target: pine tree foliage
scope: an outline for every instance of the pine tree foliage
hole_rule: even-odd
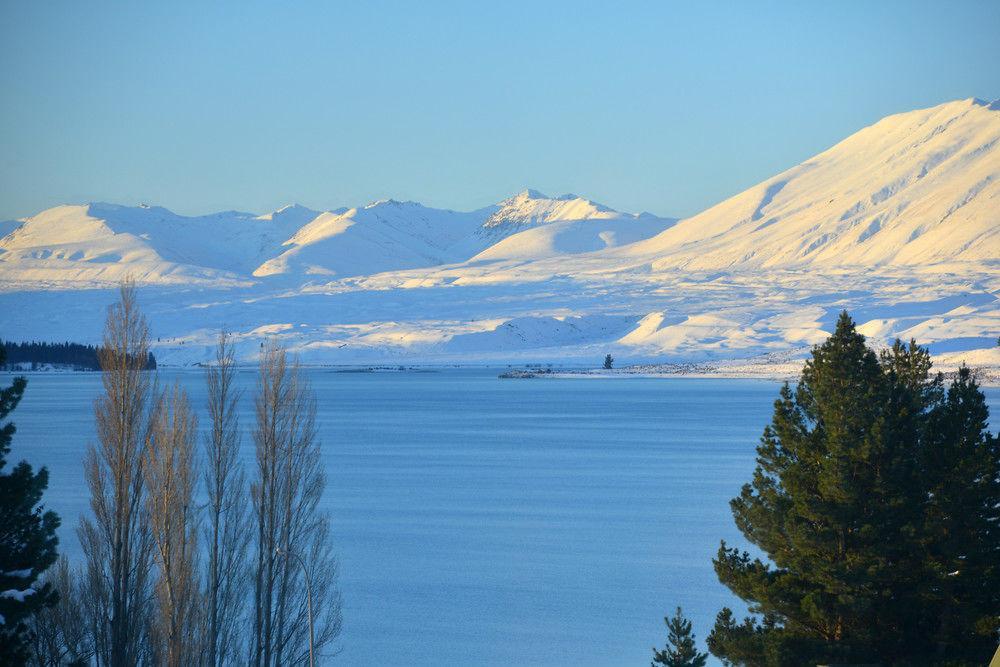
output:
[[[794,391],[786,383],[775,403],[772,421],[761,438],[754,478],[731,503],[737,528],[768,557],[766,561],[722,544],[714,565],[720,580],[747,603],[753,615],[739,623],[729,608],[720,612],[708,642],[711,651],[731,665],[794,665],[830,662],[925,664],[935,659],[956,664],[983,664],[996,645],[1000,614],[1000,445],[986,429],[987,412],[984,399],[970,372],[965,368],[945,391],[941,375],[931,375],[929,353],[914,343],[897,343],[879,356],[870,350],[845,311],[839,319],[834,335],[814,350]]]
[[[930,438],[923,452],[927,500],[921,543],[926,565],[924,575],[933,585],[922,603],[937,612],[927,625],[927,630],[935,640],[935,655],[942,658],[956,656],[956,647],[967,647],[958,653],[971,662],[979,660],[995,647],[1000,626],[1000,438],[990,435],[987,429],[988,411],[984,397],[968,369],[963,368],[949,388],[945,399],[930,416]]]
[[[48,483],[48,470],[42,466],[36,473],[25,460],[7,470],[7,460],[16,429],[13,423],[8,422],[0,426],[0,660],[5,664],[25,664],[30,654],[30,623],[36,614],[56,603],[58,596],[50,584],[36,580],[56,561],[58,540],[55,532],[61,521],[54,512],[45,510],[41,502]],[[0,390],[0,420],[4,420],[17,406],[24,394],[27,380],[18,376],[11,385]],[[0,366],[3,362],[3,351],[0,347]]]
[[[673,617],[664,619],[668,629],[668,635],[666,647],[662,650],[653,649],[654,656],[650,667],[661,665],[667,667],[704,667],[707,661],[707,654],[699,652],[696,645],[696,639],[692,632],[692,623],[683,617],[682,610],[679,606]]]

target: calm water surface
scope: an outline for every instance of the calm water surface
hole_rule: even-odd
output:
[[[312,369],[308,374],[318,399],[320,432],[329,479],[324,504],[332,516],[344,603],[344,630],[336,663],[354,665],[479,665],[644,665],[666,636],[661,617],[681,604],[702,640],[721,606],[738,602],[715,580],[710,561],[721,539],[740,544],[727,504],[752,473],[755,447],[779,385],[758,380],[618,379],[498,380],[496,369],[452,369],[438,372],[357,374]],[[92,401],[101,388],[98,374],[30,374],[25,398],[15,414],[14,456],[49,466],[51,477],[45,502],[63,517],[62,550],[77,562],[81,555],[73,528],[89,504],[80,463],[87,443],[93,440]],[[204,422],[205,381],[198,371],[160,371],[160,383],[179,381],[188,391]],[[239,374],[245,388],[242,426],[250,427],[253,372]],[[1000,408],[1000,391],[988,390],[993,413]],[[252,442],[243,436],[246,463],[252,460]]]

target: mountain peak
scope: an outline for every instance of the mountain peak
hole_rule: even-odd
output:
[[[293,227],[302,225],[316,218],[321,213],[300,204],[289,204],[269,213],[257,217],[258,220],[279,222],[287,225]]]
[[[87,205],[87,213],[93,217],[102,219],[108,216],[145,216],[149,215],[170,216],[176,216],[173,212],[161,206],[151,205],[147,203],[140,203],[134,206],[122,205],[98,201],[100,202],[92,202]]]
[[[575,194],[569,193],[556,196],[550,196],[538,190],[531,188],[526,188],[515,195],[503,201],[505,202],[516,201],[574,201],[580,199],[585,199]]]
[[[300,204],[296,203],[287,204],[279,208],[272,212],[272,215],[286,214],[287,213],[297,211],[306,211],[311,210],[306,207]]]
[[[390,198],[372,201],[362,207],[365,210],[385,208],[403,209],[422,208],[426,208],[422,203],[409,200],[402,201]]]
[[[531,188],[525,188],[510,199],[535,200],[545,200],[550,198],[547,195],[538,190]]]
[[[619,218],[623,215],[609,208],[573,194],[566,194],[555,197],[550,197],[538,191],[529,188],[499,203],[498,208],[483,224],[483,228],[492,229],[504,226],[516,226],[538,224],[560,221]]]
[[[366,204],[363,208],[366,209],[370,209],[388,206],[399,206],[403,203],[391,198],[386,199],[374,200]]]

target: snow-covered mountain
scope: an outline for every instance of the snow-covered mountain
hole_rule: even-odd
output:
[[[247,359],[254,356],[263,337],[278,337],[312,363],[423,361],[600,360],[609,351],[621,362],[740,359],[796,359],[828,333],[840,309],[847,308],[876,343],[915,336],[947,365],[963,362],[1000,369],[1000,157],[1000,104],[967,99],[885,118],[814,157],[685,220],[623,213],[574,194],[550,197],[531,189],[475,211],[460,212],[389,200],[324,212],[292,205],[262,216],[234,211],[188,218],[158,207],[97,204],[58,207],[0,227],[0,336],[11,338],[97,340],[110,287],[127,274],[140,280],[157,341],[157,356],[166,363],[192,363],[206,358],[219,327],[233,331]]]
[[[472,262],[503,260],[527,260],[590,252],[624,245],[648,238],[670,227],[677,219],[661,218],[648,214],[635,214],[623,213],[574,194],[549,197],[535,190],[528,189],[498,204],[497,208],[481,226],[476,236],[477,240],[486,242],[487,247],[473,257]]]
[[[623,217],[622,213],[573,194],[551,197],[532,189],[528,189],[499,203],[495,212],[490,215],[482,225],[485,230],[493,230],[554,222],[597,219],[614,219]]]
[[[319,214],[282,243],[281,252],[255,269],[253,275],[257,277],[273,276],[278,274],[355,276],[391,270],[431,266],[460,258],[454,255],[453,247],[472,234],[482,222],[481,212],[464,213],[428,208],[417,203],[388,200],[371,203],[363,207]]]
[[[280,241],[279,225],[269,220],[265,223],[251,214],[230,212],[198,217],[179,216],[163,208],[145,206],[129,207],[98,203],[55,207],[28,218],[0,240],[0,279],[6,283],[31,283],[77,285],[82,286],[118,281],[127,274],[146,284],[207,283],[230,283],[256,264],[259,257]]]
[[[703,270],[786,267],[879,266],[922,266],[941,263],[1000,259],[1000,104],[971,99],[891,116],[854,134],[828,150],[657,235],[626,250],[629,256],[653,261],[654,269],[679,268]]]
[[[317,276],[346,277],[428,267],[468,260],[505,241],[497,256],[527,259],[566,252],[583,252],[648,238],[668,227],[675,220],[625,214],[571,195],[550,198],[531,189],[495,205],[469,212],[430,208],[415,202],[379,201],[363,206],[319,212],[295,204],[261,216],[233,211],[195,217],[181,216],[161,207],[129,207],[101,203],[55,207],[29,218],[3,224],[7,234],[0,238],[0,280],[9,283],[34,283],[77,287],[113,284],[128,274],[147,284],[227,284],[279,277],[289,280],[312,280]],[[530,232],[523,241],[512,238]]]

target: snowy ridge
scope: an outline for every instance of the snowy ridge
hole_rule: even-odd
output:
[[[966,99],[885,118],[814,157],[685,220],[622,213],[575,195],[549,197],[531,189],[476,211],[461,212],[390,200],[321,212],[294,205],[261,216],[236,211],[188,218],[158,207],[97,204],[58,207],[0,227],[0,329],[33,339],[97,341],[111,286],[125,274],[137,277],[157,341],[155,353],[164,364],[190,364],[207,360],[218,329],[232,330],[243,360],[252,360],[265,337],[279,338],[311,364],[394,363],[401,361],[499,363],[518,361],[597,363],[610,351],[622,364],[703,364],[755,370],[781,363],[787,371],[829,333],[840,309],[849,309],[874,345],[912,336],[927,346],[946,369],[964,362],[1000,373],[1000,114],[1000,104]]]
[[[784,266],[842,266],[927,265],[931,263],[997,260],[1000,251],[1000,110],[979,100],[966,100],[885,118],[813,158],[681,223],[653,238],[629,248],[628,256],[652,260],[655,268],[682,267],[695,270],[765,268]]]
[[[161,207],[142,205],[131,207],[100,203],[55,207],[24,220],[3,223],[0,244],[0,280],[9,285],[32,284],[72,287],[91,287],[114,284],[128,274],[147,284],[231,284],[269,278],[305,281],[313,276],[350,277],[462,262],[519,233],[528,220],[534,229],[557,223],[577,223],[555,230],[547,251],[540,250],[540,239],[511,243],[499,254],[526,259],[561,252],[560,247],[578,247],[578,253],[648,238],[672,224],[674,220],[624,214],[576,197],[550,199],[530,190],[493,206],[469,212],[429,208],[415,202],[383,200],[363,206],[319,212],[294,204],[260,216],[235,211],[192,217],[181,216]],[[605,227],[591,227],[589,223],[615,223]]]
[[[472,257],[470,263],[490,262],[500,260],[532,260],[591,252],[624,245],[648,238],[669,228],[677,219],[661,218],[648,214],[639,215],[620,212],[577,195],[567,194],[556,197],[549,197],[535,190],[529,189],[499,203],[496,211],[485,220],[476,237],[486,247]]]
[[[472,234],[480,222],[480,215],[427,208],[417,203],[388,200],[372,203],[364,207],[320,214],[299,229],[283,243],[281,253],[261,264],[253,273],[256,278],[281,274],[316,275],[361,275],[389,270],[431,266],[459,257],[451,250],[457,243]]]
[[[498,208],[483,224],[483,228],[490,230],[496,227],[530,225],[561,221],[596,219],[613,219],[625,216],[621,213],[573,194],[567,194],[553,198],[532,189],[528,189],[499,203]]]

